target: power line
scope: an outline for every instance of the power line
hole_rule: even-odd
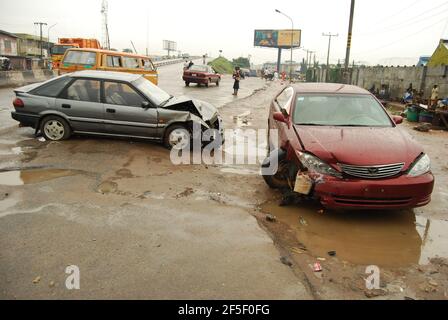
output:
[[[377,34],[383,31],[392,32],[401,29],[410,25],[414,25],[419,22],[430,19],[437,16],[445,13],[448,12],[448,8],[443,11],[440,11],[432,15],[424,17],[421,17],[428,13],[432,11],[436,10],[445,5],[448,4],[448,1],[440,6],[434,8],[424,12],[424,13],[420,14],[417,16],[407,20],[403,21],[400,23],[393,25],[367,33],[361,33],[357,35],[360,36],[366,36],[374,34]],[[416,20],[414,19],[419,18]]]
[[[447,19],[446,17],[429,26],[411,34],[407,36],[403,37],[398,40],[396,40],[393,42],[374,49],[370,49],[370,50],[358,53],[355,54],[357,55],[361,55],[367,53],[373,52],[395,44],[421,33],[439,24]]]
[[[380,23],[384,21],[388,20],[397,16],[401,14],[414,6],[418,3],[422,1],[423,0],[416,0],[410,5],[405,7],[399,11],[395,13],[390,16],[381,19],[376,23]]]
[[[422,16],[426,15],[426,14],[438,9],[448,4],[448,2],[445,2],[440,5],[436,7],[430,9],[418,14],[417,16],[414,16],[399,23],[390,25],[383,28],[379,30],[385,30],[389,31],[391,29],[396,28],[403,25],[404,24],[414,23],[416,18],[421,20]],[[375,33],[378,33],[378,30],[373,31],[372,29],[372,31],[362,32],[358,34],[361,35],[367,35]],[[431,17],[427,17],[423,19],[428,19]],[[440,14],[440,12],[436,14],[436,15]]]

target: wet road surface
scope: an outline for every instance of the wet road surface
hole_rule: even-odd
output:
[[[410,131],[423,145],[433,161],[433,170],[437,180],[433,201],[429,206],[412,211],[392,212],[319,212],[320,206],[314,202],[284,208],[279,206],[279,194],[267,188],[260,176],[258,165],[172,166],[168,151],[157,144],[142,141],[85,137],[75,137],[63,143],[36,140],[31,129],[13,127],[0,132],[0,296],[4,298],[238,298],[270,299],[337,298],[364,298],[364,267],[371,264],[381,266],[385,287],[416,298],[443,298],[446,294],[448,275],[446,260],[433,260],[447,257],[447,241],[448,199],[445,191],[448,180],[446,132],[416,133],[406,123],[401,129]],[[262,80],[249,78],[242,83],[241,97],[236,101],[232,95],[232,81],[228,76],[219,88],[185,87],[181,79],[181,65],[161,67],[160,86],[172,94],[185,94],[214,103],[220,108],[227,128],[265,128],[267,109],[271,98],[281,87],[277,82],[266,87]],[[65,265],[77,264],[81,270],[82,290],[76,292],[65,290]],[[325,271],[314,274],[309,266],[319,258]],[[265,223],[265,213],[276,215],[278,223]],[[294,265],[291,269],[282,263],[280,257],[289,257]],[[0,90],[0,101],[10,100],[10,92]],[[329,257],[328,251],[336,251],[336,257]],[[252,91],[259,88],[264,89],[251,96]],[[32,281],[39,276],[42,280],[37,284]]]

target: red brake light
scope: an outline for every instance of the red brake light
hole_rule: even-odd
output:
[[[17,98],[13,101],[13,105],[15,108],[19,108],[24,107],[24,104],[22,100],[18,98]]]

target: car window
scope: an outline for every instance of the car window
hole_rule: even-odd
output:
[[[155,69],[152,63],[149,59],[142,59],[142,65],[145,70],[154,71],[155,71]]]
[[[155,105],[159,105],[168,100],[171,96],[159,87],[155,85],[150,81],[144,78],[145,77],[140,77],[140,78],[134,81],[133,84],[136,88],[152,101]]]
[[[277,103],[281,108],[286,109],[286,110],[289,114],[290,108],[290,104],[293,94],[293,89],[291,88],[286,88],[276,99]]]
[[[67,76],[63,76],[43,85],[42,86],[35,89],[31,92],[32,94],[40,96],[53,97],[57,97],[60,93],[65,87],[72,79],[72,78]]]
[[[120,57],[118,56],[107,56],[107,67],[114,67],[116,68],[121,67]]]
[[[68,87],[66,91],[65,98],[70,100],[83,101],[93,102],[100,103],[100,81],[94,80],[78,79],[72,84]]]
[[[194,65],[188,70],[192,71],[203,72],[207,72],[208,68],[207,66],[199,65]]]
[[[296,98],[293,119],[295,123],[301,125],[341,126],[360,127],[393,127],[392,123],[383,107],[370,95],[303,95]]]
[[[138,59],[136,58],[126,57],[124,57],[122,58],[123,62],[123,67],[127,68],[136,69],[134,68],[139,68]]]
[[[94,52],[82,51],[68,51],[63,61],[64,64],[68,64],[87,65],[94,65],[96,62],[96,53]]]
[[[105,98],[105,102],[108,104],[130,106],[134,106],[141,107],[143,102],[146,101],[145,99],[130,86],[126,84],[122,83],[110,82],[104,82]]]

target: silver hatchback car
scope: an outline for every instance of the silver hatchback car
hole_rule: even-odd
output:
[[[15,110],[12,114],[12,118],[20,122],[22,126],[29,126],[36,129],[36,133],[41,132],[46,139],[56,141],[68,139],[73,133],[80,134],[115,136],[141,138],[160,141],[170,148],[186,143],[185,139],[191,139],[193,123],[199,124],[203,130],[213,129],[221,140],[223,133],[222,120],[214,106],[206,102],[183,97],[175,98],[139,75],[115,72],[93,71],[80,71],[55,78],[45,82],[22,87],[15,90],[16,97],[13,103]]]

